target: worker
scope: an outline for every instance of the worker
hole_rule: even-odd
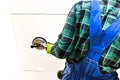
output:
[[[62,59],[66,59],[65,67],[62,74],[62,80],[119,80],[118,75],[119,74],[115,71],[118,70],[120,67],[120,1],[118,0],[82,0],[84,1],[80,1],[73,5],[73,6],[68,14],[64,27],[62,31],[58,37],[57,41],[53,44],[51,43],[47,43],[47,45],[46,49],[47,53],[53,55],[58,58]],[[43,51],[44,47],[42,48],[35,48]]]

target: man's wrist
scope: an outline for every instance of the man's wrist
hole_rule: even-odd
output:
[[[51,49],[53,45],[54,44],[49,43],[45,44],[47,45],[46,52],[49,54],[51,54]]]

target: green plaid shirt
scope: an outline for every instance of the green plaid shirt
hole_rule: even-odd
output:
[[[86,57],[86,55],[89,49],[89,34],[90,16],[90,1],[80,1],[74,5],[70,11],[66,20],[66,22],[62,31],[58,38],[57,42],[55,43],[54,44],[51,50],[51,54],[52,54],[57,57],[62,59],[66,58],[66,60],[70,63],[75,63]],[[107,72],[109,73],[117,70],[120,66],[120,35],[118,35],[118,36],[112,43],[103,53],[99,61],[100,68],[102,72]],[[101,14],[102,20],[102,29],[104,30],[109,27],[114,20],[120,16],[120,1],[116,0],[101,0],[100,3]],[[119,2],[116,2],[117,1]]]

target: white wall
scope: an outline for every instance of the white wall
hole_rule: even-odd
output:
[[[42,1],[38,0],[16,0],[18,1],[14,1],[12,7],[12,15],[11,13],[12,22],[16,37],[17,44],[19,55],[20,65],[22,70],[26,70],[24,71],[19,71],[18,75],[23,77],[19,78],[25,80],[41,80],[39,79],[49,80],[49,76],[51,79],[52,80],[57,80],[57,75],[56,77],[57,72],[59,69],[63,69],[64,65],[64,62],[60,62],[63,60],[60,60],[52,56],[45,54],[45,51],[39,51],[32,49],[30,49],[30,47],[32,39],[36,37],[37,36],[41,36],[45,37],[48,41],[53,42],[55,42],[55,39],[57,39],[57,35],[61,32],[62,28],[64,25],[65,19],[67,15],[66,15],[73,4],[74,0],[70,2],[69,0],[64,1],[54,0],[46,0]],[[44,13],[46,14],[48,15],[44,15]],[[67,3],[68,5],[65,4]],[[53,30],[51,29],[54,28]],[[32,77],[29,77],[30,76]]]
[[[69,10],[75,2],[80,1],[78,0],[14,0],[13,3],[13,11],[12,12],[22,13],[20,12],[28,13],[42,13],[40,12],[45,13],[68,13]]]
[[[19,65],[18,56],[16,48],[15,40],[13,32],[13,30],[11,22],[11,18],[10,14],[11,8],[11,3],[13,3],[9,0],[4,0],[0,1],[0,73],[1,77],[0,75],[0,80],[14,80],[12,79],[13,75],[17,76],[13,73],[18,70],[19,70]]]
[[[72,4],[78,0],[63,0],[63,2],[58,0],[51,0],[54,2],[50,2],[50,0],[3,0],[1,1],[0,2],[0,34],[0,64],[0,71],[1,77],[0,75],[0,80],[43,80],[57,80],[56,73],[57,72],[48,72],[30,71],[22,71],[20,66],[20,62],[16,44],[16,40],[15,35],[13,30],[13,26],[11,21],[12,17],[11,18],[11,13],[37,13],[49,11],[51,13],[55,13],[54,10],[59,13],[61,13],[63,12],[65,15],[69,9],[70,9]],[[54,6],[56,1],[61,3],[59,5],[55,5],[60,9],[58,11]],[[44,3],[53,6],[43,9]],[[50,3],[45,3],[45,1],[47,1]],[[66,9],[64,11],[64,7],[65,5]],[[68,2],[68,4],[66,5],[64,4]],[[58,7],[61,6],[62,4],[62,7]],[[39,5],[40,4],[42,5]]]
[[[38,50],[30,48],[31,44],[32,44],[32,40],[36,37],[44,37],[48,42],[52,42],[53,43],[57,40],[58,36],[60,33],[64,25],[65,19],[66,19],[66,15],[47,15],[41,14],[43,15],[37,14],[39,15],[32,14],[26,15],[22,14],[12,14],[12,19],[13,27],[15,32],[17,44],[17,46],[19,54],[21,66],[23,70],[31,70],[48,71],[55,71],[59,69],[63,69],[64,64],[65,60],[61,60],[57,58],[52,55],[46,54],[46,51],[44,50]]]

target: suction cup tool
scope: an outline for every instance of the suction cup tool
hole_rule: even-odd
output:
[[[47,40],[42,37],[37,37],[33,39],[32,43],[31,48],[37,48],[41,47],[46,48],[47,41],[45,41]]]

